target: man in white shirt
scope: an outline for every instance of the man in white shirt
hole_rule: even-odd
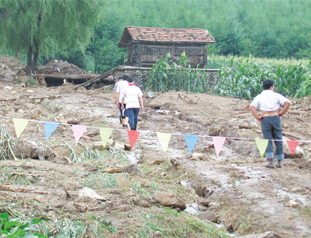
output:
[[[265,166],[268,168],[274,168],[274,155],[272,142],[273,140],[276,146],[276,151],[277,167],[280,168],[282,167],[281,163],[284,158],[283,148],[281,118],[280,117],[284,115],[288,109],[291,103],[287,98],[278,93],[274,92],[274,80],[267,80],[263,81],[263,87],[264,89],[261,94],[257,95],[252,102],[250,106],[250,110],[255,118],[262,123],[262,130],[264,138],[269,140],[269,142],[266,151],[266,158],[269,163]],[[261,110],[261,116],[258,115],[256,109]],[[279,112],[280,105],[285,107]]]
[[[123,109],[126,104],[126,112],[129,119],[129,122],[131,130],[137,130],[138,116],[140,110],[143,110],[143,97],[142,99],[143,94],[140,88],[134,85],[134,79],[128,76],[127,81],[128,79],[129,86],[123,91],[122,96],[122,104],[121,108]]]
[[[128,119],[126,113],[126,111],[122,109],[121,110],[122,97],[122,93],[128,85],[128,81],[126,80],[128,76],[126,75],[125,75],[116,83],[115,88],[115,103],[118,107],[119,111],[119,115],[120,121],[123,127],[128,127]],[[124,107],[124,109],[126,108],[126,104]]]

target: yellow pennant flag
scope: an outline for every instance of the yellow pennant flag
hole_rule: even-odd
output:
[[[101,138],[103,145],[104,149],[112,133],[113,129],[105,128],[99,128],[99,130]]]
[[[19,138],[19,137],[22,133],[26,127],[28,123],[28,120],[24,119],[19,119],[13,118],[13,121],[16,133],[17,138]]]
[[[165,151],[167,151],[168,145],[171,138],[171,134],[163,133],[157,133],[157,135],[158,139],[164,150]]]
[[[257,147],[261,156],[262,157],[263,157],[266,151],[268,144],[269,140],[265,139],[255,139]]]

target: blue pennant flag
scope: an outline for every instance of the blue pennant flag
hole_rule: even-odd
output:
[[[193,149],[195,146],[199,138],[199,136],[191,135],[184,135],[187,145],[190,155],[191,154]]]
[[[48,140],[51,135],[56,129],[58,127],[59,123],[47,122],[44,123],[45,127],[45,131],[46,141],[48,141]]]

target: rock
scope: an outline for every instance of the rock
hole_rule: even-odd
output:
[[[11,86],[5,86],[4,89],[9,91],[13,90],[13,87]]]
[[[216,222],[217,221],[217,217],[214,212],[206,211],[208,212],[205,212],[199,213],[198,217],[202,220],[207,220],[212,222]]]
[[[141,171],[139,170],[137,164],[135,163],[131,163],[133,164],[130,164],[122,168],[122,172],[124,172],[137,175],[139,176],[141,175]]]
[[[80,120],[79,122],[79,119],[75,118],[68,118],[67,121],[68,124],[75,124],[73,125],[79,124]]]
[[[152,237],[163,237],[163,236],[162,232],[158,231],[152,233]]]
[[[102,172],[111,173],[121,173],[122,171],[122,169],[120,168],[107,168],[102,171]]]
[[[204,206],[209,206],[210,202],[209,200],[201,197],[198,199],[198,203]]]
[[[88,197],[94,199],[103,201],[107,201],[108,199],[101,196],[97,194],[94,190],[87,187],[82,188],[84,189],[79,190],[78,198],[79,197]]]
[[[204,156],[203,154],[199,153],[192,153],[191,157],[198,158],[199,160],[203,160]]]
[[[98,141],[94,143],[93,147],[94,151],[95,149],[99,150],[103,150],[104,149],[103,144],[101,141]]]
[[[194,204],[186,204],[186,209],[184,211],[190,214],[198,214],[199,206],[197,203],[192,203]]]
[[[59,155],[55,157],[52,161],[53,162],[59,164],[67,165],[71,165],[71,161],[70,158],[69,158],[65,156],[61,156]]]
[[[68,157],[70,156],[70,148],[67,146],[57,146],[53,148],[53,150],[56,155]]]
[[[133,200],[134,205],[135,205],[143,207],[149,207],[147,208],[151,207],[151,200],[149,198],[145,197],[137,197],[133,198]]]
[[[52,101],[48,104],[48,109],[49,109],[54,113],[58,111],[62,108],[63,108],[63,105],[62,105],[60,100],[57,99]]]
[[[176,197],[174,194],[168,193],[156,192],[154,196],[155,200],[160,204],[163,206],[176,207],[182,209],[180,210],[184,210],[186,209],[186,205],[185,201],[180,198]]]
[[[131,149],[131,144],[129,144],[125,143],[124,145],[124,149],[127,150],[131,150],[132,148]]]
[[[165,159],[159,159],[154,161],[150,164],[154,165],[158,165],[165,162],[167,160]]]
[[[285,204],[285,207],[290,207],[299,208],[300,206],[298,202],[291,200],[289,202]]]
[[[84,132],[84,135],[86,135],[90,137],[98,136],[99,134],[99,129],[97,128],[88,128],[88,130]]]
[[[115,149],[124,150],[125,147],[123,142],[115,141],[114,146]]]
[[[296,187],[298,188],[294,188],[290,190],[290,192],[297,193],[301,193],[305,191],[305,189],[300,187]]]
[[[281,236],[276,233],[271,231],[267,231],[267,232],[259,234],[252,234],[239,237],[241,238],[282,238]]]

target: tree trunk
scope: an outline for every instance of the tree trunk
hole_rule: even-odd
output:
[[[34,56],[32,62],[30,66],[32,73],[32,74],[35,73],[36,67],[37,67],[38,59],[39,52],[38,51],[38,46],[36,43],[36,48],[34,52]]]
[[[31,69],[32,61],[32,49],[30,46],[28,51],[27,58],[26,73],[27,75],[31,75],[33,73]]]

